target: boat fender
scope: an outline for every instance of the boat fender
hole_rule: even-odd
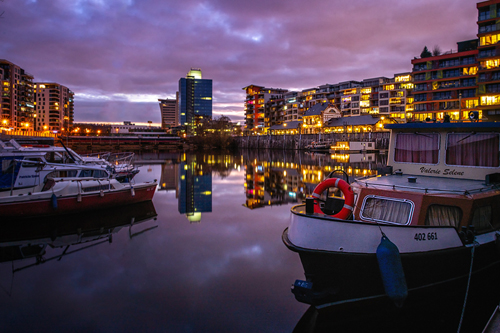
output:
[[[497,231],[495,234],[495,243],[497,252],[500,256],[500,235]]]
[[[335,187],[340,189],[343,194],[345,199],[343,208],[336,214],[330,216],[341,219],[346,219],[350,217],[352,213],[354,206],[354,193],[351,187],[347,182],[342,179],[338,178],[328,178],[323,181],[317,185],[312,194],[315,199],[314,211],[315,213],[324,214],[320,207],[318,200],[322,192],[331,187]]]
[[[387,236],[383,235],[380,243],[377,248],[376,254],[384,289],[387,295],[395,304],[398,308],[402,307],[408,293],[404,272],[402,265],[399,251],[396,245],[389,240]]]
[[[51,202],[53,209],[57,210],[58,206],[57,199],[56,195],[53,193],[52,192],[51,201]]]
[[[104,197],[104,193],[102,189],[100,191],[100,197]]]
[[[132,185],[131,188],[131,194],[134,198],[135,194],[135,191]]]

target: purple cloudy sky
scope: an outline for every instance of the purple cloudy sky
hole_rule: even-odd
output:
[[[431,50],[437,44],[442,51],[456,50],[456,42],[476,38],[477,2],[469,0],[317,0],[303,1],[289,0],[269,1],[213,0],[209,1],[189,0],[178,1],[166,0],[0,0],[0,59],[6,59],[20,66],[35,76],[35,81],[55,82],[65,85],[75,92],[75,121],[136,122],[161,122],[157,98],[175,98],[179,78],[184,77],[191,67],[202,68],[204,78],[213,80],[214,116],[225,114],[235,121],[243,120],[244,87],[251,84],[291,89],[311,88],[322,84],[384,76],[391,77],[396,73],[411,71],[411,58],[419,55],[425,45]]]

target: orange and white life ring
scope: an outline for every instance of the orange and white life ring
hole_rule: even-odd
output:
[[[323,192],[327,189],[331,187],[339,188],[343,194],[345,199],[344,205],[340,212],[331,216],[336,218],[343,219],[347,219],[351,214],[353,210],[354,206],[354,193],[350,185],[345,181],[339,178],[328,178],[317,185],[312,194],[312,196],[315,200],[314,201],[314,213],[324,214],[320,207],[318,199]]]

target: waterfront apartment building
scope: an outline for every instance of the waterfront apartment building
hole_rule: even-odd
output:
[[[34,131],[54,131],[61,132],[68,131],[73,124],[74,118],[74,93],[66,87],[57,83],[44,83],[38,82],[34,84],[35,90],[35,107],[36,117],[34,123]]]
[[[164,129],[169,129],[174,127],[179,126],[179,121],[178,102],[179,94],[177,91],[176,95],[176,99],[158,99],[161,113],[161,127]]]
[[[478,108],[481,112],[481,116],[489,121],[500,121],[500,51],[499,47],[500,35],[500,0],[491,0],[477,3],[478,17],[478,31],[477,35],[479,43],[477,56],[478,60],[477,72],[478,90]]]
[[[193,133],[193,128],[205,119],[212,120],[212,79],[203,79],[201,69],[191,68],[186,77],[179,80],[179,89],[178,108],[180,123],[181,126],[186,126],[187,133]]]
[[[387,82],[383,84],[378,94],[378,101],[379,105],[378,114],[385,117],[390,117],[398,122],[406,122],[408,115],[411,115],[411,111],[413,111],[413,102],[412,91],[414,87],[413,78],[410,72],[395,74],[394,77]],[[372,114],[377,114],[377,112],[369,112]]]
[[[476,39],[457,43],[458,48],[456,52],[449,52],[439,55],[432,55],[415,58],[411,61],[413,66],[412,72],[414,85],[413,92],[413,104],[412,121],[423,121],[427,120],[440,121],[448,117],[453,121],[468,120],[470,111],[477,111],[477,104],[478,100],[476,95],[477,87],[477,65],[476,58],[478,54]]]
[[[0,98],[1,116],[1,127],[6,128],[11,128],[15,130],[34,130],[35,111],[34,108],[33,83],[33,75],[29,74],[21,67],[7,60],[0,59],[0,83],[2,91]]]
[[[245,127],[244,134],[260,134],[265,133],[266,123],[266,119],[269,126],[273,117],[276,119],[280,112],[284,111],[285,107],[281,104],[279,109],[277,104],[274,109],[267,112],[268,117],[266,117],[266,106],[269,101],[277,101],[283,98],[283,94],[288,91],[284,89],[266,88],[262,86],[250,85],[241,89],[246,91],[246,97],[244,105],[245,119]],[[276,120],[278,124],[283,121],[282,119]],[[272,102],[269,106],[267,107],[272,107]]]

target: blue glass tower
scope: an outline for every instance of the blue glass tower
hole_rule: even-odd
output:
[[[191,222],[200,222],[201,218],[201,213],[206,212],[212,212],[212,177],[211,173],[203,173],[203,165],[197,162],[195,156],[187,156],[186,160],[181,161],[179,165],[179,172],[180,180],[178,186],[179,191],[178,204],[178,210],[180,214],[185,214]]]
[[[205,119],[212,119],[212,79],[202,79],[201,69],[191,68],[186,77],[179,80],[179,117],[181,126],[186,126],[187,132],[192,134],[192,129],[199,123]]]

